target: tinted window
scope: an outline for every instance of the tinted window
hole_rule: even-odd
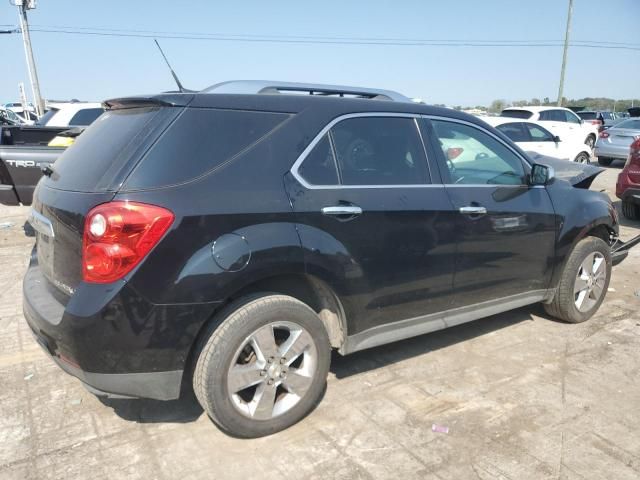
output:
[[[336,185],[339,183],[335,160],[331,149],[331,145],[327,134],[325,135],[309,154],[301,165],[298,170],[299,174],[309,183],[315,185]]]
[[[614,119],[614,115],[610,112],[601,112],[600,115],[601,119],[604,119],[609,120]]]
[[[509,123],[500,125],[495,127],[504,134],[510,139],[515,142],[526,142],[530,141],[529,137],[528,132],[525,128],[523,123]]]
[[[563,116],[565,121],[569,123],[575,123],[579,124],[581,123],[580,119],[577,115],[570,111],[564,110],[559,111],[561,112]]]
[[[423,184],[429,181],[425,154],[414,120],[409,118],[391,118],[363,117],[344,120],[333,127],[331,132],[344,185],[396,185]]]
[[[595,120],[597,115],[596,116],[596,112],[578,112],[577,114],[581,119],[586,120]]]
[[[501,115],[503,117],[515,118],[524,119],[528,119],[534,114],[530,111],[524,110],[512,110],[509,109],[501,111]]]
[[[460,184],[492,184],[519,185],[524,183],[524,168],[521,159],[507,147],[492,136],[479,129],[467,125],[444,121],[432,121],[434,129],[445,157],[450,176],[451,183]]]
[[[553,135],[549,132],[541,127],[527,122],[526,126],[528,130],[531,137],[532,141],[555,141]]]
[[[87,126],[94,122],[104,111],[102,108],[89,108],[80,110],[70,119],[69,124],[71,126]]]
[[[126,189],[137,189],[177,184],[191,180],[215,168],[250,146],[259,140],[287,118],[288,114],[244,111],[189,108],[176,120],[168,130],[156,143],[127,180]]]
[[[129,146],[136,146],[140,141],[138,137],[146,126],[158,115],[159,109],[148,109],[136,108],[122,110],[108,111],[81,134],[76,140],[56,161],[53,168],[55,173],[46,181],[56,188],[78,191],[98,191],[108,189],[103,180],[124,165],[128,159]]]

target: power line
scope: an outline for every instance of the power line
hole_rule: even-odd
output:
[[[101,27],[84,27],[51,25],[36,24],[32,26],[43,29],[70,30],[76,31],[117,32],[156,35],[160,34],[180,36],[184,36],[236,38],[236,37],[249,38],[299,39],[320,40],[353,41],[392,42],[445,42],[462,43],[466,42],[479,43],[549,43],[556,44],[564,42],[564,39],[548,40],[492,40],[470,39],[463,40],[455,39],[426,39],[385,37],[331,36],[289,35],[249,34],[228,34],[205,32],[192,32],[130,29],[120,29]],[[615,45],[640,47],[640,43],[614,42],[598,40],[573,40],[574,44],[583,43],[603,45]]]
[[[158,38],[192,40],[221,41],[234,41],[254,43],[313,44],[346,45],[413,46],[481,47],[556,47],[564,45],[562,41],[511,41],[489,40],[428,40],[406,39],[391,40],[372,38],[368,40],[355,37],[325,37],[265,36],[249,35],[195,34],[165,33],[146,31],[121,31],[102,29],[100,31],[74,27],[73,29],[30,28],[33,32],[116,37],[141,38]],[[640,44],[617,44],[613,42],[575,41],[570,43],[571,47],[588,48],[613,49],[640,51]]]

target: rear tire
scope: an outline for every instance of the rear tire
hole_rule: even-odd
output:
[[[640,220],[640,206],[636,204],[629,201],[622,201],[622,212],[624,217],[630,220]]]
[[[588,164],[590,163],[590,156],[585,152],[584,152],[579,153],[573,161],[577,163]]]
[[[232,304],[221,312],[204,335],[197,357],[193,380],[194,391],[199,402],[210,417],[222,430],[233,436],[245,438],[253,438],[272,434],[293,425],[307,415],[317,404],[323,395],[330,362],[331,348],[325,327],[316,313],[305,304],[292,297],[274,294],[248,296]]]
[[[599,155],[598,159],[598,163],[602,166],[610,166],[613,160],[612,158],[606,157],[600,157]]]
[[[563,271],[554,297],[551,303],[544,305],[546,312],[552,316],[570,323],[581,323],[592,317],[597,311],[606,295],[610,280],[612,267],[611,255],[609,245],[601,239],[596,237],[586,237],[577,244],[569,256]]]
[[[596,139],[594,135],[589,135],[584,142],[592,151],[594,147],[596,142]]]

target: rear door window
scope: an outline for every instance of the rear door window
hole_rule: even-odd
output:
[[[339,182],[337,168],[328,134],[325,134],[305,159],[301,166],[299,167],[298,172],[303,179],[313,185],[337,185]]]
[[[527,142],[531,141],[528,131],[524,126],[523,122],[514,122],[500,125],[495,128],[500,131],[510,139],[514,142]]]
[[[330,129],[343,185],[415,185],[431,183],[424,148],[420,139],[416,123],[413,118],[379,117],[361,117],[343,120]]]
[[[187,108],[153,146],[126,181],[125,189],[132,190],[172,185],[187,182],[212,170],[254,145],[289,117],[289,114],[251,111],[225,110],[198,108]]]

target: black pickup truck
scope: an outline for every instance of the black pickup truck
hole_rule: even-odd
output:
[[[37,183],[42,175],[42,168],[52,164],[66,148],[62,147],[51,147],[47,146],[50,141],[60,133],[69,129],[68,127],[1,126],[0,131],[0,203],[6,205],[31,204],[34,190]]]

